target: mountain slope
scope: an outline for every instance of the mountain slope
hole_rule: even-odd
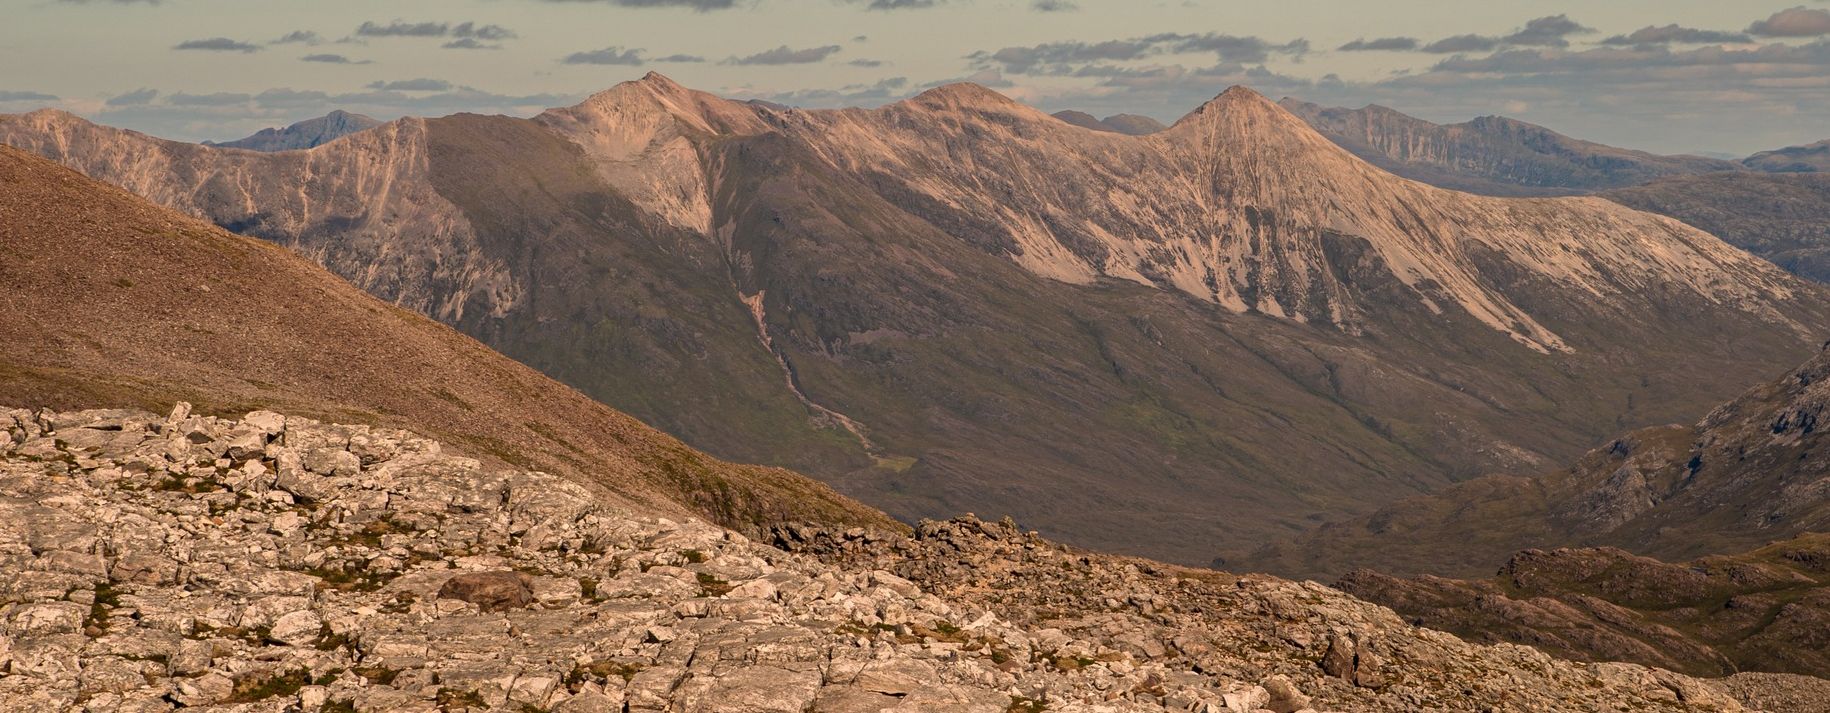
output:
[[[475,455],[570,476],[626,502],[660,512],[694,512],[734,527],[805,518],[886,524],[885,517],[786,470],[721,463],[506,358],[443,326],[378,301],[284,250],[186,218],[14,148],[0,147],[0,308],[0,398],[9,403],[61,407],[108,405],[157,406],[185,398],[210,413],[241,413],[257,407],[283,407],[305,414],[426,430]]]
[[[1465,581],[1429,576],[1401,579],[1365,570],[1352,572],[1335,586],[1357,597],[1388,606],[1414,622],[1482,643],[1510,642],[1530,645],[1558,656],[1587,661],[1629,661],[1707,677],[1750,671],[1830,676],[1830,535],[1812,534],[1771,544],[1755,551],[1669,564],[1613,548],[1530,550],[1514,555],[1492,579]]]
[[[1722,238],[1726,242],[1766,259],[1795,274],[1821,282],[1830,282],[1830,173],[1768,174],[1737,172],[1663,178],[1643,185],[1604,192],[1602,196],[1631,207],[1672,217]]]
[[[1375,104],[1359,109],[1328,107],[1286,98],[1280,104],[1356,155],[1398,175],[1448,188],[1492,195],[1567,195],[1640,184],[1659,177],[1741,169],[1736,162],[1692,156],[1662,156],[1574,139],[1528,123],[1497,116],[1480,117],[1460,124],[1438,125]]]
[[[1779,173],[1795,173],[1830,172],[1830,139],[1810,144],[1790,147],[1756,153],[1741,162],[1754,170]]]
[[[1610,546],[1670,561],[1751,550],[1772,541],[1830,529],[1830,461],[1822,457],[1818,420],[1830,403],[1830,354],[1829,350],[1777,380],[1754,389],[1715,410],[1692,427],[1666,426],[1635,431],[1587,454],[1569,468],[1533,478],[1503,477],[1475,479],[1432,495],[1399,501],[1367,517],[1325,526],[1254,554],[1248,565],[1327,576],[1360,566],[1402,575],[1425,573],[1467,577],[1489,573],[1515,551],[1531,548]]]
[[[1328,520],[1483,473],[1539,471],[1621,428],[1685,419],[1805,356],[1829,322],[1820,290],[1681,224],[1593,198],[1515,201],[1466,196],[1401,180],[1360,162],[1260,96],[1232,90],[1165,131],[1140,138],[1076,128],[975,85],[950,85],[877,110],[799,111],[724,100],[652,75],[529,120],[470,116],[403,120],[307,151],[262,155],[164,142],[47,112],[0,119],[0,138],[226,226],[289,246],[375,294],[449,323],[512,356],[721,457],[793,466],[905,517],[1007,512],[1074,543],[1203,564]]]
[[[264,129],[238,140],[218,143],[205,142],[206,145],[262,151],[282,151],[312,148],[347,135],[372,128],[383,123],[372,118],[339,110],[334,110],[323,116],[298,122],[285,127]]]

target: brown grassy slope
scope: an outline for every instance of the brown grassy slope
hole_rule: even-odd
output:
[[[278,246],[228,233],[10,147],[0,147],[0,404],[62,408],[117,405],[159,409],[184,399],[207,411],[230,414],[265,408],[341,421],[410,428],[480,457],[561,474],[601,486],[630,504],[665,513],[696,514],[735,528],[786,520],[889,524],[887,517],[788,470],[722,463],[497,353],[443,325],[383,303]]]

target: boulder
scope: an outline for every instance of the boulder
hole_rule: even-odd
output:
[[[488,572],[470,572],[456,575],[447,580],[438,590],[437,597],[460,600],[474,604],[485,611],[501,611],[526,607],[534,602],[533,578],[525,574],[511,571],[492,571]]]

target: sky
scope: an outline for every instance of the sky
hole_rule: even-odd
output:
[[[1328,105],[1358,107],[1372,102],[1445,124],[1492,113],[1519,118],[1583,139],[1655,152],[1733,155],[1830,139],[1830,0],[1667,0],[1507,1],[1382,0],[492,0],[0,0],[0,114],[55,106],[107,124],[181,140],[226,140],[341,108],[381,119],[471,111],[529,116],[656,70],[694,89],[806,107],[877,106],[950,81],[975,81],[1045,110],[1078,109],[1099,115],[1136,112],[1170,122],[1233,84]]]

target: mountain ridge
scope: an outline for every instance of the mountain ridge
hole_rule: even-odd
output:
[[[388,301],[442,320],[515,358],[725,458],[794,467],[907,518],[1008,511],[1074,543],[1200,564],[1388,500],[1490,472],[1537,472],[1623,427],[1685,419],[1739,390],[1760,371],[1795,364],[1830,325],[1809,286],[1683,225],[1596,199],[1510,201],[1464,196],[1382,174],[1246,89],[1223,94],[1175,129],[1140,137],[1089,131],[964,85],[875,109],[795,110],[722,100],[653,75],[527,120],[469,115],[400,121],[307,151],[257,154],[159,142],[105,129],[0,117],[0,137],[237,230],[285,245]],[[1678,344],[1665,336],[1680,328],[1708,336]]]

